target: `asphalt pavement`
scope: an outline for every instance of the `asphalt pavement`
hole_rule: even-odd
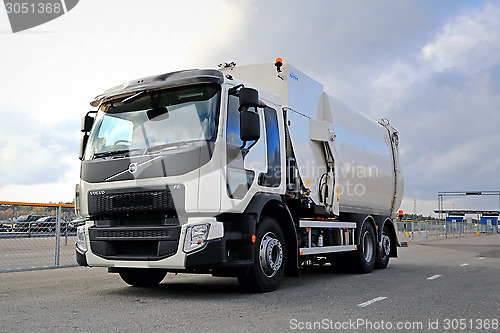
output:
[[[0,274],[0,315],[2,332],[36,331],[45,332],[180,332],[195,331],[218,332],[314,332],[323,331],[346,332],[381,332],[385,331],[416,332],[500,332],[500,235],[481,235],[414,243],[399,249],[399,258],[392,259],[386,270],[375,270],[370,274],[361,275],[334,270],[328,266],[301,269],[301,278],[286,278],[278,291],[264,294],[254,294],[242,292],[235,278],[215,278],[209,275],[169,274],[157,288],[137,288],[128,286],[115,274],[108,274],[106,269],[77,267],[51,270]]]

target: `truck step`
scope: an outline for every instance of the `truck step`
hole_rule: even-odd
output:
[[[300,248],[299,250],[299,254],[302,255],[320,254],[327,253],[344,252],[349,251],[353,251],[357,250],[357,246],[355,245],[341,245],[339,246],[330,246],[320,247]]]
[[[224,262],[219,266],[224,267],[228,266],[231,267],[245,267],[250,266],[253,264],[253,260],[239,260],[237,261],[226,261]]]
[[[346,228],[355,229],[356,227],[356,223],[354,222],[348,222],[332,221],[310,220],[299,220],[299,227],[319,228],[348,229]]]

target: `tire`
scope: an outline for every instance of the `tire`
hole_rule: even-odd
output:
[[[380,239],[380,243],[377,247],[377,259],[374,267],[381,269],[385,269],[388,265],[390,257],[391,245],[391,241],[389,229],[386,222],[383,227],[382,234]]]
[[[355,270],[360,273],[369,273],[373,270],[375,263],[377,255],[377,251],[376,240],[374,229],[370,222],[365,221],[360,231],[359,242],[357,251],[354,254]]]
[[[251,268],[238,276],[238,280],[242,288],[250,291],[259,292],[268,292],[276,290],[279,286],[284,276],[286,257],[286,250],[283,233],[277,222],[273,218],[265,217],[257,224],[256,241],[253,254],[253,264]]]
[[[141,287],[150,287],[158,285],[165,277],[167,273],[163,270],[159,269],[124,269],[119,271],[120,276],[124,282],[132,286]]]

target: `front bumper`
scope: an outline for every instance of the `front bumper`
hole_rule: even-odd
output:
[[[179,227],[178,232],[167,233],[162,235],[171,238],[157,241],[157,248],[155,254],[138,255],[133,249],[126,249],[127,245],[132,247],[145,244],[144,238],[140,238],[146,228],[139,228],[127,227],[128,233],[123,233],[123,227],[115,229],[116,233],[109,234],[109,228],[104,228],[100,231],[106,231],[108,236],[120,236],[135,235],[140,237],[117,238],[110,240],[99,240],[95,233],[97,228],[88,225],[84,228],[88,251],[84,252],[77,247],[76,254],[78,264],[82,266],[88,266],[118,268],[159,268],[174,271],[182,271],[191,272],[209,270],[224,270],[252,265],[252,255],[253,251],[252,234],[225,231],[223,223],[218,221],[214,218],[189,218],[187,223]],[[202,224],[209,224],[209,231],[206,243],[202,248],[189,253],[184,252],[184,244],[186,236],[186,232],[190,226]],[[154,251],[150,243],[144,251]],[[155,231],[159,228],[149,228]],[[175,243],[175,249],[170,245]],[[170,244],[168,248],[163,244]],[[117,253],[117,249],[124,252]],[[114,245],[121,242],[119,246]],[[106,234],[100,233],[101,236]]]
[[[76,254],[76,260],[79,266],[89,266],[87,262],[86,256],[85,253],[81,252],[78,248],[77,246],[75,250]]]

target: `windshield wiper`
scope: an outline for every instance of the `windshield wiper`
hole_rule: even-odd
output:
[[[194,143],[194,142],[205,141],[203,140],[193,140],[189,141],[182,141],[171,143],[158,145],[156,146],[146,148],[143,154],[144,155],[154,152],[157,152],[171,147],[175,147],[178,148],[187,144]]]
[[[118,150],[95,153],[92,158],[94,159],[99,158],[115,156],[125,157],[129,157],[131,152],[135,152],[143,149],[136,149],[128,150],[130,149],[125,149],[123,150]]]

